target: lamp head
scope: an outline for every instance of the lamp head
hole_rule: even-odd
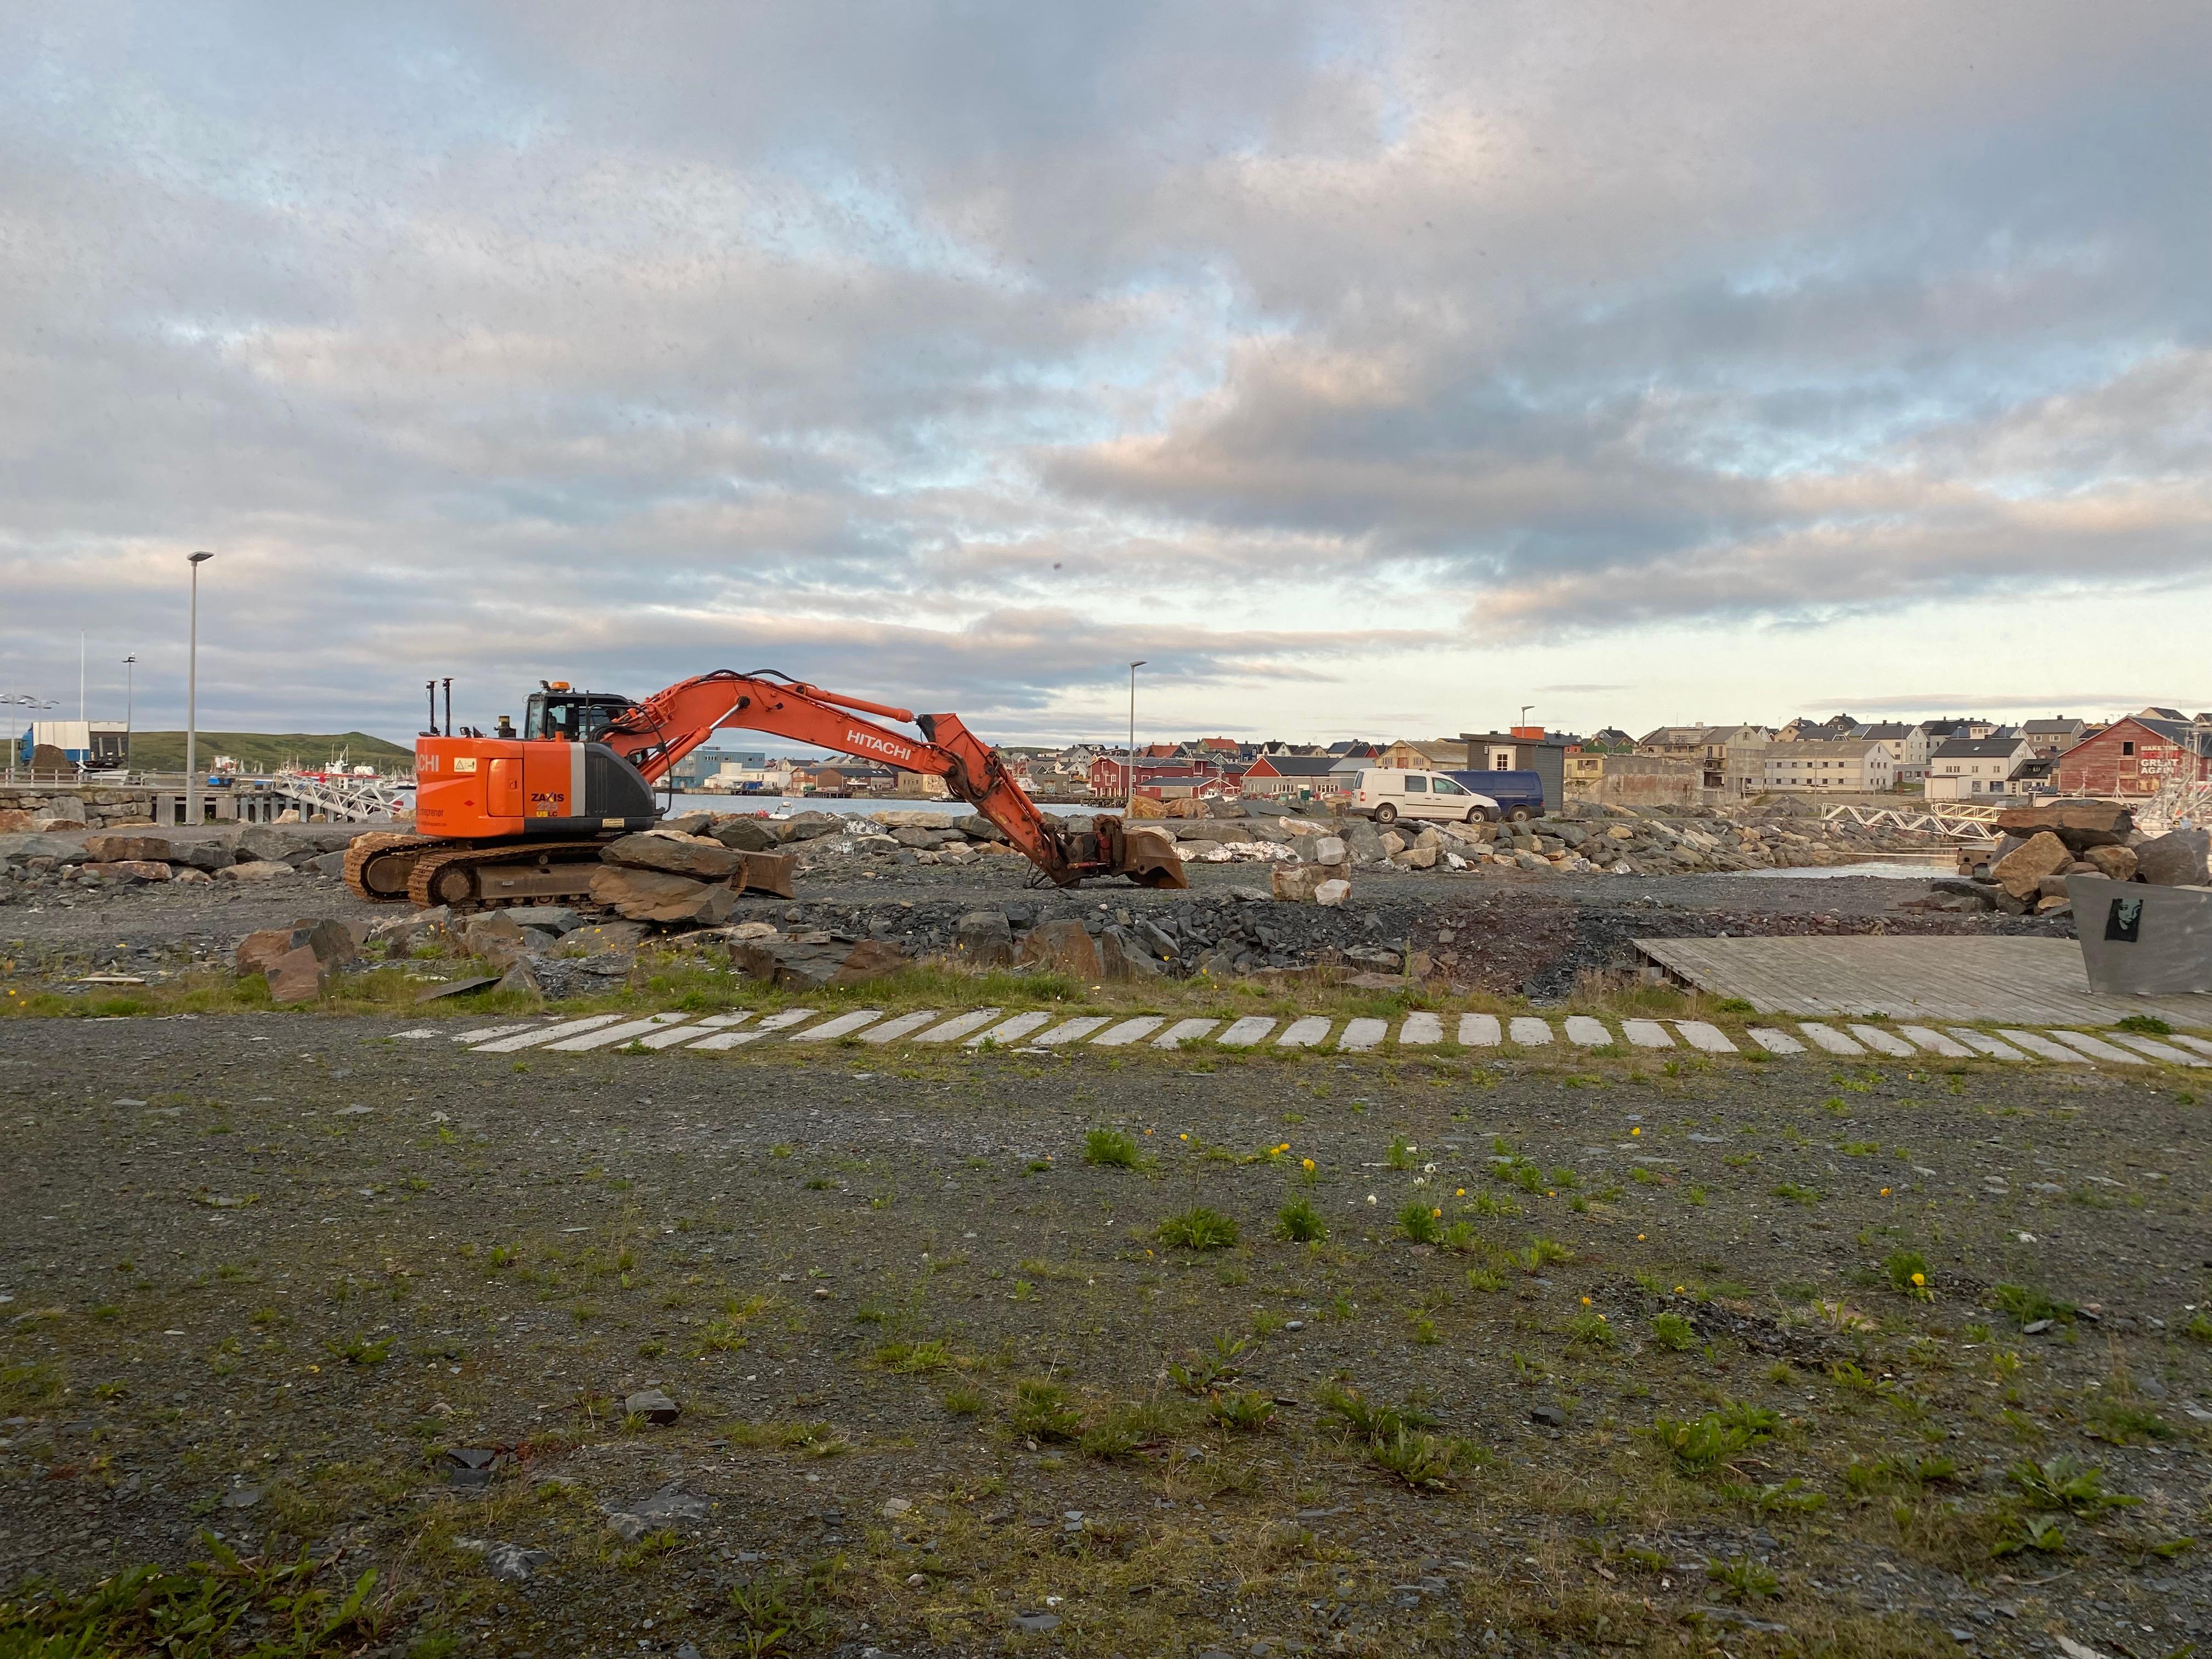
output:
[[[1147,665],[1149,659],[1139,659],[1129,664],[1129,667],[1133,670]]]
[[[203,551],[191,552],[188,556],[188,562],[196,565],[211,559],[215,555],[210,551]]]

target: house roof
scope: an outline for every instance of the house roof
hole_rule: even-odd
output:
[[[1329,756],[1269,755],[1255,763],[1251,770],[1263,776],[1270,774],[1284,777],[1322,777],[1328,775],[1337,762]]]
[[[2013,756],[2024,740],[2017,737],[2005,738],[1991,737],[1979,739],[1956,738],[1947,740],[1933,751],[1934,758],[1998,758]]]
[[[2187,723],[2187,716],[2178,709],[2152,705],[2138,712],[2140,718]]]
[[[1859,738],[1802,739],[1784,748],[1775,750],[1769,757],[1784,762],[1811,757],[1863,758],[1881,746],[1869,740]]]
[[[2029,735],[2057,735],[2069,734],[2082,729],[2083,722],[2077,719],[2066,718],[2027,721],[2021,729]]]
[[[2212,729],[2196,725],[2185,720],[2179,720],[2137,715],[2130,718],[2133,723],[2150,730],[2164,739],[2198,755],[2212,755]]]
[[[1682,746],[1703,744],[1707,728],[1695,726],[1672,726],[1656,728],[1638,741],[1642,744],[1658,746]]]
[[[1856,735],[1869,739],[1883,740],[1901,739],[1911,734],[1913,727],[1907,724],[1899,722],[1891,722],[1866,726]]]

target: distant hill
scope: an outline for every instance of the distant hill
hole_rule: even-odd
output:
[[[370,764],[385,772],[413,770],[413,750],[356,731],[335,734],[225,732],[202,731],[197,736],[197,756],[203,767],[211,768],[216,755],[234,757],[245,771],[268,772],[287,765],[319,770],[335,761],[343,750],[349,764]],[[184,766],[185,738],[183,731],[158,732],[139,731],[131,735],[131,765],[141,771],[180,772]]]

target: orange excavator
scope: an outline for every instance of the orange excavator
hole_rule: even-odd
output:
[[[346,881],[362,897],[467,910],[489,905],[582,896],[606,842],[659,822],[653,787],[719,728],[765,732],[945,781],[949,791],[988,819],[1054,884],[1071,887],[1091,877],[1123,876],[1143,886],[1182,888],[1188,884],[1172,841],[1164,832],[1101,816],[1088,832],[1063,831],[1047,822],[995,755],[952,714],[925,714],[830,692],[771,671],[718,672],[689,678],[641,702],[546,681],[528,699],[522,730],[515,732],[504,716],[493,735],[451,724],[439,730],[434,690],[431,726],[417,738],[416,833],[357,836],[347,853]],[[790,896],[783,860],[749,860],[748,884]],[[915,725],[922,735],[917,741],[862,715]]]

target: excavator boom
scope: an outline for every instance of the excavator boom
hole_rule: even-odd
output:
[[[653,783],[720,729],[733,727],[769,732],[876,761],[900,770],[942,777],[949,792],[987,818],[1055,884],[1070,886],[1087,877],[1120,874],[1147,885],[1180,887],[1188,885],[1171,842],[1157,830],[1126,830],[1118,817],[1102,817],[1089,834],[1070,834],[1048,824],[997,756],[952,714],[923,714],[833,692],[777,676],[720,671],[680,682],[615,717],[600,739]],[[863,718],[860,712],[916,724],[923,735],[920,742]]]

